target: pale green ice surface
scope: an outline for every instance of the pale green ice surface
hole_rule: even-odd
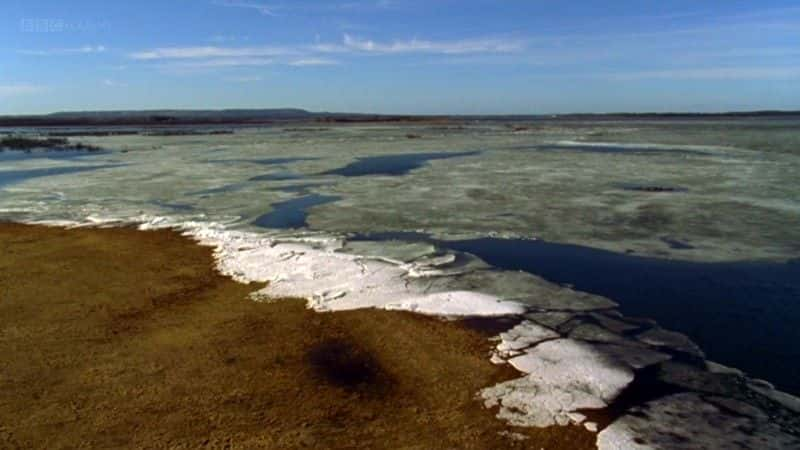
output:
[[[270,211],[270,204],[298,197],[303,193],[276,190],[287,186],[314,184],[307,192],[341,196],[342,200],[312,208],[307,221],[311,228],[328,232],[423,231],[442,239],[487,236],[535,238],[653,256],[698,260],[785,259],[797,256],[800,249],[800,126],[800,122],[764,121],[713,122],[596,122],[531,124],[528,129],[515,131],[501,124],[487,122],[458,127],[392,125],[378,126],[335,126],[323,130],[287,131],[281,127],[238,130],[234,135],[156,137],[152,136],[87,137],[79,141],[107,148],[113,152],[74,160],[0,161],[0,170],[116,163],[126,164],[120,167],[53,177],[42,177],[0,188],[0,214],[7,218],[80,220],[88,215],[126,217],[142,214],[178,216],[193,219],[231,222],[237,227],[250,229],[253,219]],[[456,152],[478,150],[481,154],[433,161],[404,175],[349,177],[316,174],[346,165],[358,157],[420,152]],[[536,148],[544,144],[622,142],[649,152],[618,153]],[[246,160],[285,157],[320,158],[277,165],[262,165]],[[645,192],[622,189],[628,185],[683,188],[685,192]],[[299,179],[248,181],[252,177],[268,174],[301,175]],[[672,249],[664,239],[688,243],[693,249]],[[198,191],[225,188],[229,190],[202,195]],[[407,139],[406,134],[420,134],[420,139]]]

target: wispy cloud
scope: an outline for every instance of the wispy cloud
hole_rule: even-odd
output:
[[[416,39],[403,41],[381,42],[365,39],[360,39],[345,33],[343,40],[343,44],[346,49],[360,52],[384,54],[413,53],[464,54],[475,53],[506,53],[522,51],[525,47],[523,42],[516,40],[511,40],[488,38],[458,40],[452,41],[435,41]]]
[[[335,60],[323,58],[306,58],[290,61],[287,65],[300,67],[307,66],[324,66],[337,65],[340,63]]]
[[[102,82],[103,85],[109,87],[126,87],[129,85],[126,83],[117,81],[110,79],[104,79]]]
[[[485,54],[504,54],[521,51],[525,45],[519,41],[488,38],[451,41],[435,41],[415,39],[383,43],[355,38],[349,35],[344,35],[341,43],[318,43],[309,45],[240,47],[224,46],[163,47],[144,50],[128,54],[129,58],[140,61],[161,62],[174,68],[205,68],[280,64],[299,67],[306,66],[322,66],[339,65],[340,61],[325,57],[334,54],[356,56],[365,55],[431,54],[454,55]]]
[[[696,80],[787,80],[800,78],[800,66],[798,67],[726,67],[704,68],[689,68],[633,72],[614,74],[609,78],[623,81],[649,79]]]
[[[312,45],[243,47],[202,46],[184,47],[162,47],[131,53],[130,57],[137,60],[198,59],[236,57],[308,56],[317,53],[348,53],[391,54],[414,53],[443,54],[504,53],[518,52],[524,49],[524,43],[520,41],[485,38],[450,41],[435,41],[415,39],[385,43],[356,38],[346,33],[341,43],[317,43]]]
[[[297,54],[296,50],[284,47],[228,47],[206,46],[199,46],[197,47],[169,47],[159,48],[133,53],[129,55],[132,59],[141,60],[191,59],[226,58],[259,57],[267,57]]]
[[[223,58],[217,58],[194,60],[186,60],[173,63],[169,66],[176,68],[201,69],[232,67],[250,67],[271,65],[275,63],[274,59],[258,57],[227,57]]]
[[[86,45],[81,47],[49,49],[43,50],[19,50],[18,53],[26,55],[39,56],[52,56],[59,55],[82,54],[94,54],[106,52],[107,48],[102,45]]]
[[[395,0],[359,1],[329,1],[312,3],[295,1],[296,2],[265,3],[254,0],[211,0],[212,5],[225,7],[255,10],[263,16],[274,17],[291,14],[303,15],[348,13],[370,11],[381,11],[398,10],[401,4]]]
[[[0,84],[0,98],[22,95],[36,94],[44,90],[42,86],[26,83],[18,83],[14,84]]]
[[[276,7],[270,5],[240,0],[215,0],[213,4],[220,6],[255,10],[265,16],[277,16],[275,12]]]

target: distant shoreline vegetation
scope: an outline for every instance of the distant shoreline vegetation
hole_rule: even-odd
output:
[[[670,119],[716,119],[800,117],[800,111],[781,111],[777,110],[707,113],[678,112],[660,113],[591,113],[526,115],[522,114],[496,115],[408,115],[314,112],[298,109],[230,109],[226,110],[172,110],[63,112],[41,115],[0,116],[0,127],[41,126],[152,126],[197,125],[219,125],[223,124],[258,125],[297,123],[329,124],[334,123],[384,123],[389,122],[412,123],[441,123],[482,120],[497,121],[516,121],[523,120],[540,121]]]
[[[72,151],[77,150],[93,152],[102,150],[98,147],[80,143],[71,143],[65,138],[36,138],[17,136],[5,136],[0,138],[0,152],[7,150],[24,151],[44,150],[59,151]]]

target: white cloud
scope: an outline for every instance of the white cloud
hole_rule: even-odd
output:
[[[101,45],[96,45],[94,46],[85,46],[73,49],[66,49],[66,53],[102,53],[107,50],[105,46]]]
[[[353,51],[345,46],[341,44],[333,43],[324,43],[318,42],[314,44],[306,47],[307,50],[314,53],[348,53]]]
[[[303,15],[320,14],[343,13],[357,11],[379,11],[396,10],[401,5],[394,0],[360,1],[329,1],[312,3],[299,1],[291,2],[283,1],[270,4],[252,0],[212,0],[211,3],[218,6],[254,10],[264,16],[275,17],[285,14],[296,14]]]
[[[340,63],[334,60],[322,58],[307,58],[303,59],[294,60],[288,63],[288,65],[293,66],[301,67],[306,66],[322,66],[337,65]]]
[[[183,61],[177,62],[170,64],[171,67],[180,68],[212,68],[235,67],[258,66],[265,66],[275,64],[274,60],[269,58],[251,57],[226,57],[222,58],[215,58],[195,60]]]
[[[318,43],[309,45],[236,47],[220,46],[165,47],[141,50],[127,55],[132,59],[142,61],[159,61],[172,68],[203,68],[245,66],[259,66],[273,64],[283,64],[293,66],[314,66],[337,65],[339,61],[323,57],[330,54],[361,55],[430,54],[460,55],[479,54],[503,54],[520,51],[525,47],[518,41],[494,39],[476,39],[453,41],[432,41],[416,39],[389,43],[379,43],[369,40],[361,40],[345,34],[342,43]]]
[[[109,87],[126,87],[129,85],[126,83],[117,81],[109,79],[104,79],[102,82],[103,85]]]
[[[143,60],[186,59],[228,58],[241,57],[258,57],[288,55],[296,53],[296,50],[283,47],[228,47],[206,46],[200,46],[198,47],[169,47],[159,48],[133,53],[129,55],[132,59]]]
[[[41,86],[25,83],[19,83],[17,84],[0,84],[0,98],[13,96],[35,94],[40,92],[44,90]]]
[[[84,45],[86,46],[71,48],[63,48],[43,50],[20,50],[19,53],[27,55],[38,56],[51,56],[58,55],[81,54],[94,54],[106,52],[107,48],[102,45]]]
[[[274,11],[276,8],[270,5],[258,3],[239,0],[217,0],[212,3],[219,6],[249,9],[255,10],[261,14],[267,16],[276,16],[276,13]]]
[[[345,34],[342,44],[330,43],[320,43],[303,46],[270,46],[248,47],[197,46],[187,47],[162,47],[131,53],[130,57],[137,60],[197,59],[241,57],[307,56],[314,53],[366,53],[387,54],[410,53],[466,54],[475,53],[504,53],[515,52],[525,49],[521,41],[493,39],[474,39],[454,41],[432,41],[415,39],[388,43],[380,43],[370,40],[361,40]]]
[[[448,41],[434,41],[414,39],[403,41],[395,41],[388,43],[384,43],[356,38],[345,33],[343,41],[344,47],[353,51],[384,54],[411,53],[465,54],[474,53],[506,53],[524,50],[524,45],[521,41],[485,38]]]

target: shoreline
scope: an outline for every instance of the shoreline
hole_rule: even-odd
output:
[[[515,368],[514,375],[478,387],[474,391],[497,416],[525,433],[543,434],[554,440],[546,448],[575,448],[581,445],[564,443],[564,434],[588,439],[593,448],[595,437],[601,449],[638,448],[635,443],[652,441],[676,448],[685,440],[711,446],[760,442],[770,449],[800,444],[797,414],[800,401],[762,381],[749,378],[741,372],[705,360],[702,351],[682,335],[664,330],[650,321],[625,317],[614,311],[614,304],[606,299],[531,281],[527,295],[533,296],[520,313],[518,304],[502,300],[521,292],[510,293],[502,286],[487,287],[494,294],[448,290],[443,286],[421,296],[414,286],[415,280],[433,275],[426,267],[397,265],[380,259],[358,257],[334,252],[337,244],[319,236],[284,240],[252,233],[231,231],[219,225],[196,223],[174,223],[162,218],[141,218],[137,221],[93,220],[85,223],[49,222],[51,226],[78,226],[77,230],[116,230],[111,226],[136,225],[140,230],[167,229],[212,249],[217,269],[240,282],[270,282],[265,288],[251,296],[257,299],[290,297],[307,299],[307,307],[319,311],[336,311],[332,316],[355,314],[366,311],[379,317],[388,309],[408,310],[434,316],[519,316],[496,338],[491,362],[506,369]],[[488,364],[486,353],[490,347],[482,336],[481,364]],[[677,407],[691,412],[676,419],[669,415]],[[641,417],[649,417],[644,424],[635,423]],[[722,419],[727,427],[714,425]]]
[[[578,427],[539,429],[510,428],[481,406],[474,393],[482,387],[515,377],[513,368],[491,365],[484,354],[491,348],[484,335],[458,323],[406,312],[361,310],[322,314],[308,310],[302,300],[251,301],[246,297],[260,286],[238,283],[218,273],[211,250],[172,230],[141,231],[134,228],[66,228],[0,223],[0,276],[5,287],[0,345],[8,360],[0,368],[0,443],[7,446],[60,448],[78,445],[122,447],[197,446],[217,447],[227,445],[270,448],[394,448],[415,443],[423,448],[523,448],[531,444],[552,448],[593,448],[594,436]]]

